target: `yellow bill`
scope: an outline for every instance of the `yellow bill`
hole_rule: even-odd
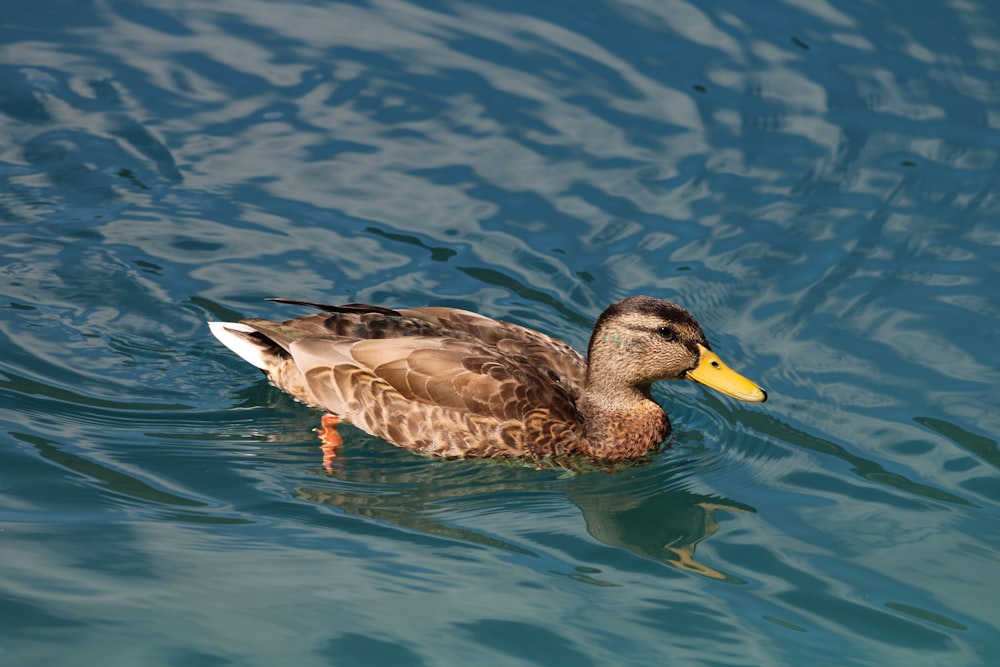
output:
[[[701,355],[698,365],[692,370],[687,372],[686,377],[730,396],[744,401],[755,402],[764,402],[767,397],[766,393],[760,386],[726,366],[714,352],[699,344],[699,348]]]

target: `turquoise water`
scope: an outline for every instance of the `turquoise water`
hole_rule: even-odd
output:
[[[1000,650],[1000,344],[1000,6],[986,0],[838,2],[304,2],[4,1],[0,26],[0,662],[4,665],[939,665],[988,665]],[[741,404],[687,382],[657,385],[676,427],[670,448],[645,467],[587,474],[421,458],[348,428],[338,465],[327,473],[313,432],[320,414],[285,397],[210,336],[205,320],[300,314],[265,297],[466,307],[543,330],[583,348],[595,316],[613,300],[639,292],[676,300],[697,314],[720,356],[770,391],[765,405]]]

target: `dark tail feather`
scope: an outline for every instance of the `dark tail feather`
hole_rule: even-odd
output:
[[[331,305],[301,300],[280,298],[270,298],[266,300],[284,304],[304,306],[315,308],[332,313],[352,313],[356,314],[375,313],[389,316],[402,317],[402,314],[394,310],[382,307],[367,304],[357,303],[352,303],[340,305]]]

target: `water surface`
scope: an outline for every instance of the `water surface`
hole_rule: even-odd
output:
[[[471,658],[490,665],[987,665],[1000,650],[1000,454],[998,446],[1000,215],[1000,9],[988,2],[491,2],[68,2],[4,3],[0,39],[0,512],[0,663],[23,665],[466,665]],[[464,307],[543,330],[584,349],[592,322],[607,303],[638,292],[676,300],[698,316],[720,356],[770,390],[766,405],[741,404],[690,384],[663,384],[655,390],[676,424],[670,448],[644,467],[588,474],[422,458],[348,428],[338,465],[325,471],[313,431],[320,415],[281,394],[210,336],[205,320],[299,314],[264,297]]]

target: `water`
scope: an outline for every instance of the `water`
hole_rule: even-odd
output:
[[[7,2],[0,25],[0,350],[0,665],[466,665],[754,665],[986,665],[1000,649],[1000,487],[998,438],[1000,223],[1000,10],[991,2],[545,2]],[[313,431],[320,415],[280,394],[210,336],[205,320],[298,314],[263,297],[465,307],[537,328],[584,347],[593,318],[611,301],[638,292],[674,299],[696,313],[723,359],[770,390],[766,405],[740,404],[687,383],[656,388],[676,424],[672,447],[645,467],[580,475],[485,463],[427,460],[349,429],[337,468],[325,472]]]

